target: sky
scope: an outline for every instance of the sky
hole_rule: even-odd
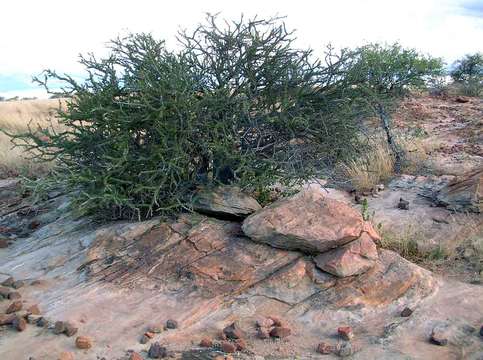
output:
[[[242,13],[247,17],[259,17],[284,16],[288,29],[297,29],[298,46],[311,48],[320,52],[329,42],[338,47],[357,46],[369,42],[400,42],[403,46],[415,48],[424,53],[443,58],[449,64],[465,54],[483,51],[483,0],[299,0],[237,0],[170,1],[154,0],[85,0],[81,1],[51,0],[16,0],[1,2],[0,9],[2,14],[0,24],[0,96],[46,96],[43,90],[31,83],[32,76],[37,75],[47,68],[75,75],[82,74],[82,69],[77,62],[79,53],[105,54],[105,45],[110,39],[132,32],[150,32],[156,37],[167,41],[168,46],[174,47],[176,33],[181,29],[191,29],[204,20],[206,13],[219,13],[220,18],[237,19]]]

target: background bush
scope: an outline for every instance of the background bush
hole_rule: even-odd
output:
[[[453,64],[453,68],[450,73],[453,80],[460,85],[460,88],[463,94],[469,96],[480,96],[483,92],[483,53],[474,53],[466,56],[458,60]]]

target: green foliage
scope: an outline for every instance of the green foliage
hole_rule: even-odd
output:
[[[354,61],[347,74],[347,81],[352,84],[355,92],[359,92],[362,96],[366,96],[370,102],[380,102],[386,100],[391,100],[406,95],[410,89],[425,87],[430,81],[443,74],[443,63],[441,59],[423,55],[419,53],[414,49],[403,48],[400,44],[396,43],[390,45],[370,44],[358,48],[354,50]]]
[[[474,53],[476,54],[467,55],[461,59],[457,60],[453,65],[453,69],[451,70],[450,74],[454,81],[459,84],[463,94],[469,96],[480,96],[483,92],[483,53]]]
[[[294,37],[278,19],[239,21],[219,26],[215,17],[208,17],[208,22],[191,33],[180,33],[180,53],[167,50],[164,43],[147,34],[137,34],[111,42],[109,55],[101,60],[92,55],[79,59],[87,74],[83,81],[49,70],[37,81],[48,89],[48,80],[64,84],[62,90],[52,95],[67,98],[67,108],[59,111],[61,130],[49,128],[14,136],[14,140],[44,160],[55,160],[56,168],[53,174],[56,183],[75,193],[74,204],[81,212],[93,213],[102,218],[144,218],[159,214],[170,214],[190,206],[192,195],[198,186],[222,183],[235,183],[250,189],[262,189],[278,181],[287,183],[303,181],[316,175],[323,164],[334,162],[347,156],[358,146],[356,118],[341,75],[351,60],[346,52],[335,54],[329,47],[324,64],[315,59],[311,51],[296,49],[293,44]]]

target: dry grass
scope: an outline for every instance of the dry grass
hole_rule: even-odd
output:
[[[359,191],[370,191],[376,185],[386,181],[393,176],[394,160],[386,143],[381,139],[377,139],[372,143],[371,150],[363,157],[350,161],[342,166],[342,170],[344,174],[351,183],[354,188]]]
[[[6,102],[0,102],[0,129],[12,133],[19,133],[27,131],[29,124],[34,129],[39,126],[44,128],[50,126],[50,121],[53,121],[54,126],[58,126],[55,121],[55,110],[59,105],[59,100],[53,99],[51,100],[29,100]],[[15,176],[20,174],[28,176],[40,176],[46,173],[49,169],[49,165],[45,164],[35,163],[31,160],[27,158],[21,148],[14,148],[8,136],[0,131],[0,178]]]
[[[366,155],[342,165],[342,170],[343,174],[350,182],[355,190],[363,192],[372,190],[378,184],[387,182],[394,174],[394,159],[384,138],[379,135],[372,143]],[[433,147],[432,143],[419,138],[399,135],[397,138],[397,142],[404,154],[404,161],[402,165],[402,172],[406,174],[417,174],[426,166],[429,158],[428,154],[432,151]]]

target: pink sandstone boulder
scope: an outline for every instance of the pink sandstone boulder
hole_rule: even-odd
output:
[[[339,277],[344,277],[361,274],[365,272],[374,266],[378,256],[376,245],[367,233],[363,233],[359,238],[341,247],[330,250],[315,257],[314,259],[316,266],[325,271]]]
[[[360,213],[355,209],[343,202],[326,197],[321,189],[315,188],[310,188],[291,197],[277,201],[271,205],[260,210],[245,219],[242,228],[243,232],[254,241],[267,244],[273,247],[289,250],[297,250],[315,255],[346,244],[360,237],[362,233],[371,228],[364,221]],[[374,230],[369,234],[373,237]]]

